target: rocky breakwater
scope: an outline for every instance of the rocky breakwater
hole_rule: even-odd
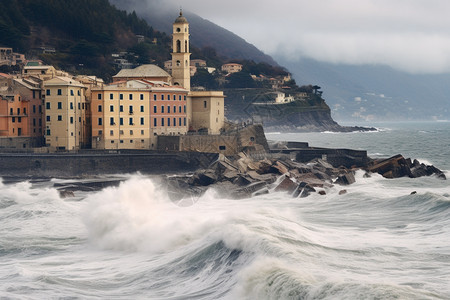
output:
[[[240,199],[273,192],[284,192],[296,197],[306,197],[314,193],[326,195],[334,185],[342,186],[338,193],[342,194],[346,193],[345,187],[355,182],[355,171],[360,170],[366,171],[365,176],[371,176],[370,173],[377,173],[386,178],[396,178],[406,176],[413,178],[434,175],[441,179],[446,180],[445,174],[437,168],[420,163],[416,160],[406,159],[400,155],[381,160],[369,159],[367,165],[350,167],[334,166],[323,159],[314,159],[308,162],[300,162],[290,159],[290,155],[267,156],[261,159],[255,159],[241,152],[236,159],[229,159],[222,156],[208,168],[196,171],[192,176],[172,177],[168,179],[168,187],[172,200],[176,201],[189,196],[198,196],[209,188],[213,188],[223,197]]]

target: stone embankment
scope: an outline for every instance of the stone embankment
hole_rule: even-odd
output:
[[[363,165],[348,167],[333,165],[322,159],[317,158],[307,162],[301,162],[290,159],[290,155],[278,155],[274,158],[255,159],[241,152],[238,158],[230,160],[222,156],[208,168],[196,171],[192,176],[169,178],[168,183],[170,192],[173,200],[178,200],[189,195],[195,196],[200,194],[208,188],[213,187],[223,196],[237,199],[251,197],[257,195],[269,193],[270,191],[285,192],[295,197],[306,197],[312,193],[326,194],[330,188],[337,185],[342,187],[338,194],[346,194],[345,186],[355,183],[355,172],[360,169],[366,172],[364,176],[370,177],[372,173],[377,173],[386,178],[395,178],[407,176],[411,178],[434,175],[441,179],[446,180],[445,174],[436,167],[423,164],[416,160],[406,159],[399,154],[388,159],[378,160],[368,158],[367,162]]]

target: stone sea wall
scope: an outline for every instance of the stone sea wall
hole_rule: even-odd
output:
[[[139,172],[145,174],[164,174],[188,172],[207,167],[219,157],[217,153],[177,152],[133,151],[123,151],[82,151],[75,153],[46,153],[42,154],[30,153],[0,153],[0,176],[35,177],[72,177],[89,176],[103,174],[109,174],[132,173]]]

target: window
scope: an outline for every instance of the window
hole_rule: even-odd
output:
[[[20,115],[20,108],[17,108],[17,115]]]
[[[176,126],[176,118],[173,118],[173,126]]]
[[[102,130],[98,130],[98,135],[102,136],[101,135],[103,134]]]
[[[114,112],[114,106],[112,105],[110,105],[110,112]]]
[[[180,105],[179,107],[179,113],[183,112],[182,111],[182,107]]]
[[[23,108],[23,114],[26,115],[26,108]]]
[[[176,113],[177,112],[176,107],[174,104],[173,108],[173,112]]]
[[[142,116],[140,119],[140,125],[144,125],[144,119]]]
[[[153,109],[155,114],[156,112],[157,114],[157,106],[156,105],[152,107],[155,109]]]
[[[170,120],[171,122],[170,118],[167,118],[167,126],[170,126]]]
[[[123,129],[122,131],[121,129],[119,132],[119,135],[123,135],[124,133]]]
[[[154,118],[154,127],[157,127],[157,120],[158,119]]]
[[[153,96],[154,101],[158,100],[157,99],[157,95],[155,93]]]
[[[179,118],[179,126],[182,126],[182,118]]]
[[[123,112],[123,105],[120,105],[119,110],[121,112]]]
[[[99,93],[97,96],[97,99],[100,100],[102,99],[102,94]]]
[[[221,145],[220,147],[219,145],[219,150],[226,150],[226,146],[225,145]]]
[[[102,105],[98,105],[98,112],[102,112]]]
[[[114,136],[114,130],[110,130],[110,136]]]
[[[120,118],[119,120],[119,124],[122,125],[123,125],[123,118]]]
[[[81,117],[79,117],[79,121],[81,124]]]
[[[51,89],[47,89],[46,91],[46,95],[49,96],[51,95],[50,90]]]
[[[72,111],[74,107],[72,102],[70,102],[70,108]]]
[[[122,140],[120,140],[120,143],[123,144],[125,142]]]
[[[184,105],[184,113],[186,113],[186,105]]]
[[[62,102],[58,102],[58,103],[57,106],[58,104],[58,109],[62,109]]]
[[[161,126],[164,126],[164,118],[161,118]]]
[[[176,95],[173,95],[173,100],[176,100]]]
[[[184,118],[184,124],[183,122],[184,125],[182,126],[186,126],[186,118]]]
[[[186,94],[184,97],[184,101],[186,101]]]
[[[130,140],[130,143],[133,143],[133,140]]]
[[[129,94],[129,100],[133,100],[133,94]]]
[[[170,95],[167,95],[167,100],[170,100]]]
[[[113,100],[114,98],[112,93],[110,93],[110,100]]]
[[[144,94],[140,94],[140,100],[144,100]]]
[[[57,95],[62,95],[62,90],[60,89],[57,90]]]
[[[161,106],[161,113],[164,113],[164,106]]]
[[[46,102],[46,109],[49,110],[50,110],[50,102]]]
[[[133,130],[130,130],[130,135],[133,135]]]
[[[164,100],[164,95],[161,95],[161,100]]]
[[[167,107],[167,113],[170,113],[170,108],[171,108],[169,104]]]
[[[21,119],[23,118],[19,117],[18,118],[18,123],[21,123]]]
[[[129,113],[132,114],[133,114],[133,106],[130,105],[129,108]]]
[[[12,123],[15,123],[15,117],[12,117]]]
[[[33,105],[33,113],[36,113],[36,107],[37,106]]]
[[[141,135],[144,135],[144,130],[141,130]]]
[[[72,117],[70,117],[70,124],[73,124],[74,122],[74,118]]]
[[[207,108],[207,101],[205,100],[203,104],[204,104],[204,108]]]
[[[140,112],[144,112],[144,106],[140,106]]]
[[[62,115],[58,115],[57,118],[58,121],[62,121]]]
[[[79,102],[78,105],[77,104],[79,111],[81,108],[81,104]]]
[[[110,117],[110,125],[115,125],[114,118],[115,117]]]
[[[182,99],[182,96],[180,94],[179,96],[179,101],[183,100]]]
[[[48,136],[52,135],[49,133],[51,133],[50,129],[47,129],[46,131],[46,135]]]
[[[78,97],[79,96],[81,95],[80,90],[77,91],[77,92]]]
[[[119,94],[119,99],[122,100],[123,100],[123,94]]]
[[[102,118],[98,118],[98,125],[102,125]]]
[[[74,96],[74,91],[72,90],[70,90],[70,95],[73,96]]]
[[[129,125],[134,125],[133,120],[133,119],[131,116],[129,119]]]
[[[10,115],[11,115],[15,114],[13,112],[13,108],[10,108]]]

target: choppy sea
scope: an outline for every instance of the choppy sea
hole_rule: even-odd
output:
[[[65,181],[61,179],[39,182],[0,183],[0,299],[450,299],[450,182],[431,177],[415,179],[385,179],[377,175],[367,178],[357,172],[357,183],[347,187],[347,195],[338,195],[342,187],[331,188],[325,196],[315,194],[299,200],[282,193],[274,193],[241,200],[223,199],[210,189],[200,199],[192,199],[193,205],[182,207],[172,202],[156,180],[142,175],[122,175],[127,178],[119,187],[109,187],[97,192],[75,192],[75,197],[62,199],[53,185]],[[399,153],[439,167],[450,177],[450,122],[428,123],[386,123],[374,124],[380,131],[365,133],[267,133],[268,140],[308,141],[311,146],[364,149],[373,157],[387,157]]]

